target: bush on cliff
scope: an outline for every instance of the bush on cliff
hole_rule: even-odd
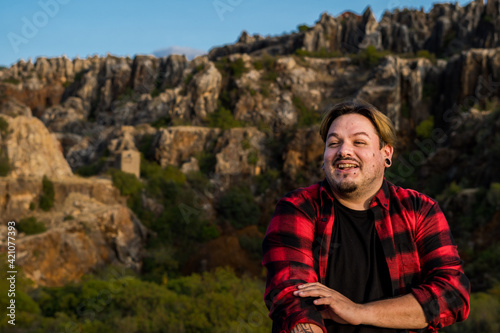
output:
[[[54,186],[52,182],[45,174],[42,180],[42,193],[39,200],[39,206],[42,210],[47,211],[48,211],[54,206],[54,202],[55,196]]]

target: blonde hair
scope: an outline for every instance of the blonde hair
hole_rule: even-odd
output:
[[[326,138],[330,127],[334,120],[339,117],[348,114],[359,114],[369,119],[374,126],[378,134],[381,148],[388,144],[393,147],[395,147],[397,138],[394,126],[391,120],[385,115],[372,105],[367,103],[360,103],[353,101],[336,104],[324,113],[319,132],[322,139],[326,144]]]

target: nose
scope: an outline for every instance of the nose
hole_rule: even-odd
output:
[[[337,155],[340,157],[352,156],[352,145],[351,145],[345,141],[338,146]]]

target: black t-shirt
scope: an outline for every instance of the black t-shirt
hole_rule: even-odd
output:
[[[348,208],[335,201],[335,221],[333,225],[332,236],[327,272],[326,283],[328,287],[337,291],[357,303],[363,303],[388,298],[392,296],[390,276],[381,244],[375,228],[372,210],[358,211]],[[362,325],[356,326],[339,324],[329,320],[325,320],[325,324],[329,333],[384,333],[405,332],[400,330],[388,329]]]

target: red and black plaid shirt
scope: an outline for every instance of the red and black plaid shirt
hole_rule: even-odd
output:
[[[383,248],[391,279],[393,295],[397,296],[412,293],[421,305],[429,325],[425,332],[435,332],[437,329],[467,318],[469,311],[470,282],[464,274],[462,264],[447,222],[437,203],[428,197],[413,190],[403,189],[384,180],[383,186],[374,198],[370,206],[375,216],[375,226]],[[269,315],[273,321],[273,331],[289,332],[299,323],[314,323],[326,330],[319,311],[310,300],[292,295],[299,283],[318,282],[325,284],[332,229],[334,221],[334,197],[326,180],[322,181],[309,187],[296,190],[286,195],[278,202],[263,243],[263,264],[267,269],[267,282],[265,294],[266,304],[270,311]]]

